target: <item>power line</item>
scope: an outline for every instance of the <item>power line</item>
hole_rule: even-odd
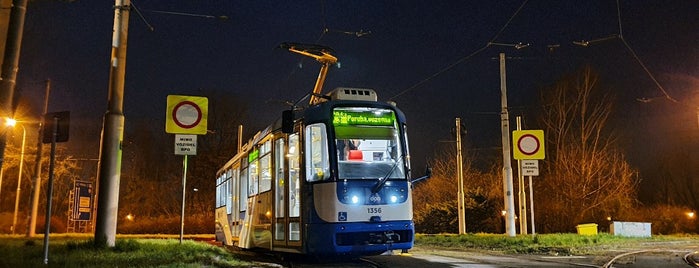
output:
[[[653,74],[650,71],[624,38],[622,32],[623,31],[621,19],[621,11],[620,7],[619,0],[616,0],[617,7],[617,11],[619,30],[618,37],[643,69],[663,94],[665,98],[675,103],[679,103],[676,99],[672,98],[664,88],[657,80]]]
[[[508,20],[494,36],[486,45],[478,49],[472,53],[466,56],[461,58],[430,76],[422,80],[410,87],[400,92],[389,99],[389,100],[393,100],[398,97],[420,86],[430,80],[442,74],[458,65],[483,51],[488,48],[492,45],[499,45],[502,43],[497,43],[495,42],[500,35],[509,25],[516,15],[517,16],[522,9],[527,4],[528,0],[525,0]],[[524,44],[519,43],[519,45],[511,45],[517,48],[522,48],[528,46],[529,44],[524,45]]]
[[[502,43],[496,42],[497,38],[504,32],[512,21],[520,12],[529,0],[525,0],[520,6],[489,42],[485,46],[478,49],[472,53],[460,59],[422,80],[393,96],[388,100],[392,100],[406,93],[419,87],[429,81],[451,69],[478,54],[493,45],[513,47],[517,49],[528,47],[530,44],[517,43],[517,44]],[[665,98],[675,103],[679,103],[676,99],[672,98],[666,89],[660,83],[633,49],[623,36],[623,31],[621,15],[620,1],[616,0],[617,14],[618,34],[614,34],[609,36],[590,40],[573,41],[572,43],[583,47],[587,47],[596,43],[616,39],[620,39],[636,61],[643,69],[648,76],[654,83],[661,92]],[[552,51],[561,46],[556,44],[547,46],[548,50]]]
[[[223,15],[217,16],[211,15],[201,14],[182,12],[165,11],[157,10],[144,10],[153,13],[157,13],[170,15],[185,16],[204,18],[211,19],[227,20],[230,17]],[[139,8],[138,9],[133,1],[130,4],[130,5],[140,18],[146,25],[150,31],[154,31],[154,28],[148,21],[142,13]]]
[[[327,26],[326,15],[325,0],[320,0],[320,18],[322,26],[322,30],[319,36],[315,41],[314,44],[320,44],[320,41],[329,33],[336,33],[355,36],[357,38],[362,38],[372,33],[372,31],[360,29],[359,31],[350,31],[344,30],[332,29]],[[289,83],[291,79],[296,73],[298,69],[302,69],[305,61],[307,58],[303,57],[297,62],[296,67],[292,69],[286,77],[285,83]],[[281,92],[282,88],[280,87],[277,89],[281,97]],[[341,62],[338,62],[334,65],[339,68]]]
[[[489,43],[467,56],[462,58],[440,70],[432,75],[422,80],[410,87],[393,96],[388,100],[393,100],[398,97],[420,86],[430,80],[436,77],[458,65],[463,62],[478,54],[489,47],[491,43]]]

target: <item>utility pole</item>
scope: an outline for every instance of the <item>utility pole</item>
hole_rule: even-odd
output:
[[[501,125],[503,154],[503,181],[504,199],[506,215],[506,231],[507,235],[512,237],[516,236],[516,231],[514,213],[515,215],[513,192],[513,181],[512,174],[510,145],[509,114],[507,108],[506,79],[505,56],[504,52],[499,54],[500,70],[501,104]]]
[[[20,52],[25,18],[26,12],[27,0],[13,0],[8,27],[4,56],[0,73],[0,117],[5,117],[14,118],[13,103]],[[0,132],[0,169],[3,166],[7,135],[6,131]]]
[[[45,97],[43,111],[41,118],[39,121],[37,149],[35,160],[33,185],[31,209],[31,213],[29,217],[26,237],[31,237],[35,236],[36,228],[36,218],[37,218],[41,184],[41,164],[44,127],[43,123],[43,119],[48,112],[48,103],[50,91],[50,78],[46,82]]]
[[[100,148],[100,160],[98,168],[98,204],[94,239],[97,246],[115,247],[119,190],[124,124],[123,103],[124,84],[126,60],[128,25],[129,18],[130,0],[115,0],[112,48],[110,63],[110,79],[108,109],[104,116],[103,127]]]
[[[455,130],[456,134],[457,156],[457,163],[458,185],[458,216],[459,230],[459,234],[466,234],[465,221],[465,203],[463,179],[462,155],[461,130],[461,123],[460,118],[456,117],[456,126]]]

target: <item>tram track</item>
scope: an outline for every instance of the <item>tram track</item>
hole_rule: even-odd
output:
[[[695,251],[693,252],[692,252],[685,254],[683,258],[686,263],[690,266],[695,267],[699,267],[699,255],[698,257],[699,252]]]
[[[371,260],[370,260],[363,258],[359,258],[359,260],[371,266],[368,267],[379,268],[381,268],[381,266],[377,263]]]
[[[621,254],[615,256],[605,264],[600,267],[603,268],[612,268],[616,264],[622,260],[626,258],[635,256],[643,254],[655,254],[659,253],[664,254],[670,253],[671,254],[684,254],[682,258],[683,261],[690,266],[695,267],[699,267],[699,264],[697,264],[696,256],[697,252],[687,252],[687,250],[669,249],[644,249],[640,250],[632,251]]]
[[[604,268],[623,267],[699,267],[699,250],[686,248],[648,248],[616,253],[607,257],[599,256],[542,256],[520,255],[505,255],[471,252],[447,251],[432,251],[415,254],[402,254],[394,256],[390,254],[362,257],[332,257],[320,258],[309,255],[293,254],[282,254],[253,250],[231,250],[243,260],[250,261],[254,267],[307,268],[329,267],[334,268],[365,268],[402,267],[406,268],[415,267],[470,267],[470,265],[491,265],[487,267],[600,267]]]

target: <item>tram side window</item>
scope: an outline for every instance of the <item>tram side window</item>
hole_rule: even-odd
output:
[[[259,166],[260,164],[259,171],[259,192],[263,192],[271,190],[272,181],[271,158],[271,140],[267,140],[260,149],[260,154],[263,155],[260,159]]]
[[[275,182],[276,190],[275,203],[276,213],[275,213],[277,217],[284,217],[285,204],[284,201],[284,190],[285,183],[284,168],[285,148],[284,139],[279,139],[275,140],[275,145],[274,149],[275,153]]]
[[[248,196],[252,196],[257,194],[258,192],[259,180],[259,169],[258,165],[259,161],[260,160],[256,159],[251,161],[250,160],[248,174],[249,181],[249,185]]]
[[[291,217],[300,217],[300,183],[299,179],[300,175],[300,156],[299,152],[300,148],[299,139],[299,134],[291,134],[289,137],[289,149],[288,153],[289,169],[289,215]]]
[[[222,205],[227,207],[227,214],[229,214],[230,213],[228,205],[228,201],[227,196],[228,198],[228,192],[230,180],[226,180],[223,184],[222,199]]]
[[[410,154],[408,137],[407,130],[407,125],[403,124],[403,133],[406,145],[405,152],[406,150],[406,156],[409,160],[410,158]],[[406,161],[407,167],[409,172],[411,170],[410,161]]]
[[[226,179],[227,183],[226,188],[226,194],[225,201],[227,208],[227,214],[231,214],[232,213],[233,203],[233,198],[234,192],[232,191],[233,189],[233,185],[235,181],[234,176],[236,171],[237,170],[231,169],[226,172]]]
[[[240,180],[241,184],[240,189],[240,200],[239,198],[240,211],[246,211],[247,206],[248,184],[248,168],[246,167],[241,170],[240,175]]]
[[[329,172],[329,168],[327,138],[327,134],[325,125],[321,123],[306,126],[306,141],[305,145],[306,153],[306,172],[308,181],[319,181],[328,179],[330,175]]]
[[[217,194],[217,198],[216,207],[222,207],[224,204],[225,206],[225,200],[223,197],[225,189],[224,190],[225,186],[223,178],[224,178],[224,175],[222,173],[217,180],[217,189],[216,187]]]

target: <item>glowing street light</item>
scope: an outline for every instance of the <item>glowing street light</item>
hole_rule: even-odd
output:
[[[18,179],[17,183],[16,196],[14,211],[13,218],[13,222],[11,228],[11,233],[14,234],[17,220],[18,209],[20,197],[23,162],[24,153],[26,136],[26,130],[24,126],[20,125],[23,131],[21,149],[19,164]],[[6,125],[13,127],[17,125],[17,120],[10,118],[6,118]]]
[[[690,212],[686,212],[687,217],[690,219],[694,219],[696,216],[695,212],[691,211]]]

